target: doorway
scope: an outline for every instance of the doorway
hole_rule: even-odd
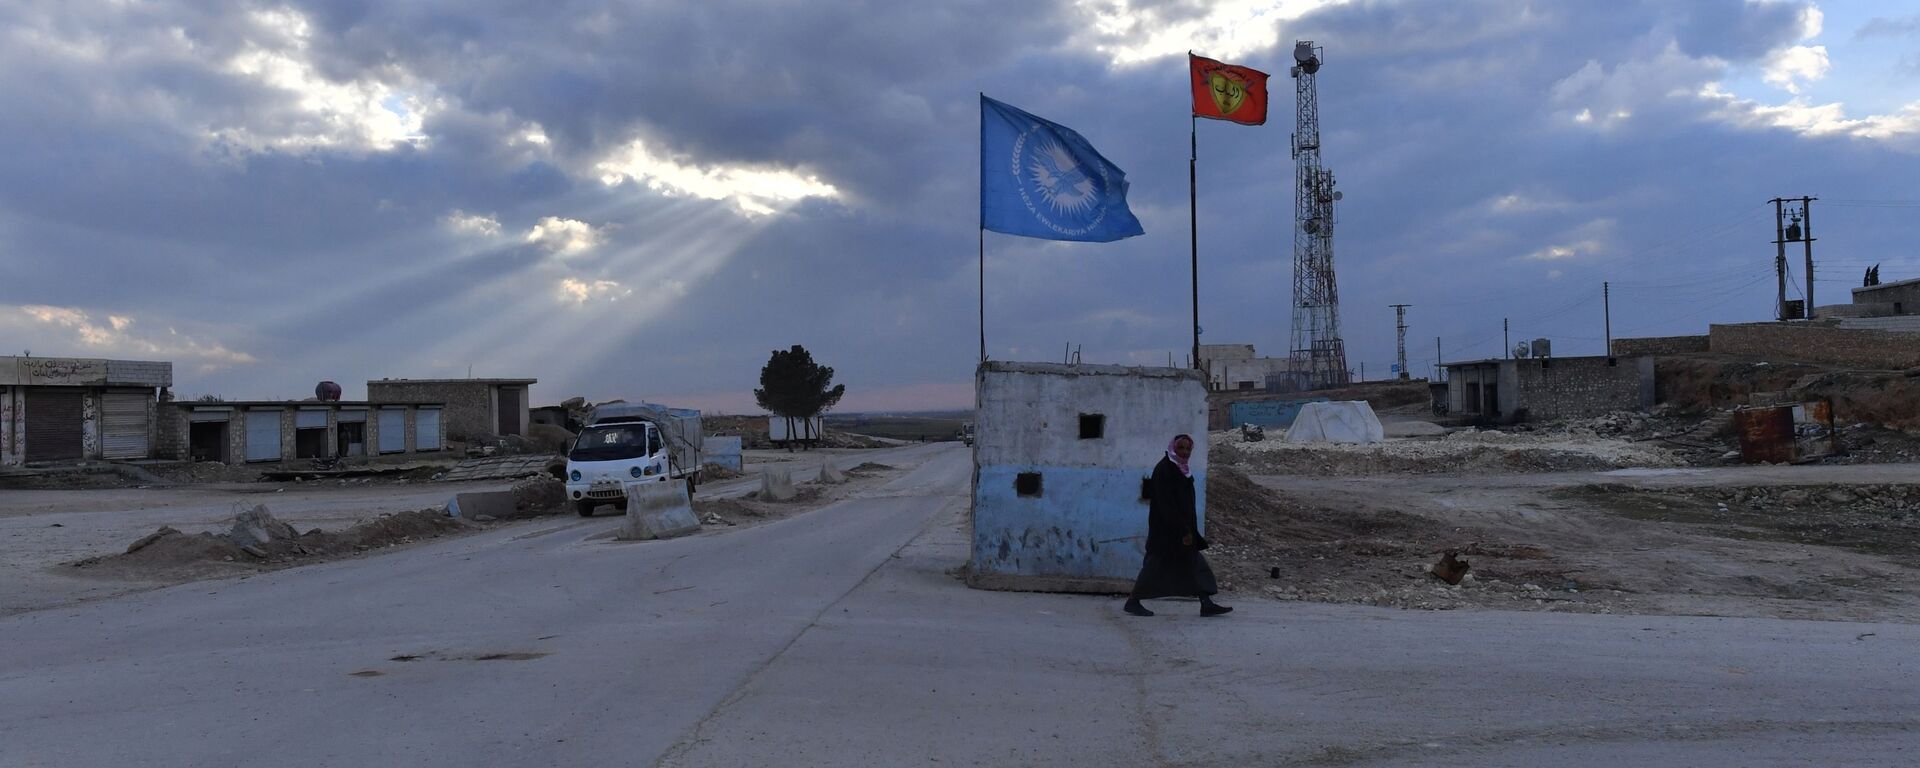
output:
[[[225,463],[229,461],[229,451],[228,422],[223,421],[215,422],[192,422],[189,431],[189,453],[191,460],[198,462],[211,461]]]

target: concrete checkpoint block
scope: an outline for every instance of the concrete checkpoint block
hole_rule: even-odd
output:
[[[846,482],[846,477],[834,464],[831,460],[824,460],[821,466],[818,478],[818,483],[826,485],[840,484]]]
[[[513,517],[515,512],[515,499],[512,491],[488,491],[463,493],[458,494],[447,504],[448,514],[453,517],[471,520],[484,516],[502,519]]]
[[[769,467],[762,471],[762,483],[759,493],[759,497],[764,500],[786,501],[794,498],[797,494],[792,479],[790,469]]]
[[[691,500],[685,483],[678,481],[660,481],[650,478],[645,480],[630,482],[625,485],[628,502],[625,521],[618,536],[622,540],[645,540],[671,538],[699,531],[700,524],[691,507]]]

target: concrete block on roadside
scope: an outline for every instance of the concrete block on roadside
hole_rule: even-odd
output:
[[[762,471],[762,483],[759,493],[759,498],[766,500],[784,501],[794,499],[797,493],[792,480],[790,469],[769,467]]]
[[[622,540],[645,540],[671,538],[699,531],[700,522],[693,512],[686,483],[677,481],[661,481],[648,479],[625,484],[627,499],[626,519],[617,537]]]
[[[447,505],[449,515],[458,518],[472,520],[481,516],[500,518],[512,517],[515,510],[515,497],[512,491],[486,491],[457,494]]]
[[[821,465],[818,480],[820,484],[830,485],[839,484],[846,482],[846,477],[834,464],[831,460],[824,460]]]
[[[235,544],[243,547],[253,545],[267,544],[280,540],[288,540],[297,538],[299,534],[289,525],[277,519],[270,513],[265,505],[256,505],[250,509],[237,515],[233,520],[229,536]]]

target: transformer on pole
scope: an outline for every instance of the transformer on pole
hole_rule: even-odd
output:
[[[1346,385],[1350,378],[1339,328],[1338,298],[1333,259],[1334,202],[1340,199],[1332,172],[1321,167],[1316,75],[1322,64],[1322,50],[1309,41],[1297,41],[1294,55],[1297,64],[1290,69],[1296,84],[1296,129],[1292,139],[1292,155],[1296,164],[1296,223],[1294,243],[1294,281],[1290,375],[1304,390]]]

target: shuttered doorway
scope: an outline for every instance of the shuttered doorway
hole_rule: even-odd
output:
[[[281,434],[282,411],[278,410],[250,410],[245,413],[246,439],[245,460],[250,461],[271,461],[278,460],[282,457]]]
[[[147,391],[109,392],[104,395],[102,412],[103,424],[102,457],[109,459],[131,459],[146,458],[149,454],[149,434],[148,408],[151,396]]]
[[[405,408],[383,408],[378,413],[378,428],[377,441],[379,453],[393,453],[404,452],[406,447],[405,424]]]
[[[432,451],[441,449],[440,438],[440,430],[441,410],[436,408],[422,408],[416,411],[416,451]]]
[[[26,388],[25,393],[26,448],[25,457],[27,462],[64,461],[78,460],[84,457],[83,428],[84,410],[82,390],[70,389]]]

